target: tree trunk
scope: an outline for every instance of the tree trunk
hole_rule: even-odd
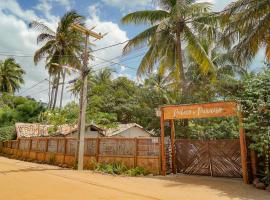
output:
[[[183,64],[182,52],[181,35],[180,24],[177,28],[176,36],[176,40],[177,44],[176,43],[178,61],[179,69],[181,85],[180,85],[183,97],[185,94],[186,96],[186,83]]]
[[[60,72],[58,72],[57,78],[57,82],[54,95],[54,100],[52,109],[55,109],[57,100],[59,86],[60,80]]]
[[[61,92],[60,103],[60,110],[62,107],[63,95],[64,91],[65,79],[66,73],[66,69],[64,69],[63,75],[63,79]]]
[[[187,91],[187,87],[185,75],[183,63],[182,51],[181,34],[183,30],[183,22],[180,21],[178,24],[176,31],[176,40],[177,44],[176,45],[178,57],[178,61],[180,77],[181,85],[180,84],[181,92],[181,103],[187,103],[187,95],[188,97]],[[187,119],[183,119],[183,127],[187,127],[188,125],[189,124]]]
[[[51,96],[51,88],[52,90],[51,85],[51,73],[49,76],[49,87],[48,100],[48,106],[47,104],[48,110],[50,108]]]

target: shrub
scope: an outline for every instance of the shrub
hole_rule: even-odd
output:
[[[97,171],[110,174],[119,175],[137,176],[142,175],[146,175],[150,173],[142,167],[137,167],[129,169],[121,162],[114,162],[112,163],[95,163],[95,165],[94,170]]]
[[[95,171],[98,171],[110,174],[114,174],[118,175],[123,174],[127,171],[127,167],[121,162],[114,162],[112,163],[108,163],[110,164],[104,163],[96,163],[95,166]]]
[[[147,175],[150,173],[142,167],[136,167],[131,169],[130,169],[126,171],[126,174],[129,176],[134,176]]]
[[[12,140],[16,138],[15,127],[13,126],[7,126],[3,127],[0,127],[0,141],[5,141]]]

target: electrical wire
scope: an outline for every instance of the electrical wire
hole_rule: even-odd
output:
[[[47,78],[44,79],[33,85],[23,91],[17,94],[20,95],[33,88],[45,81],[47,81]]]

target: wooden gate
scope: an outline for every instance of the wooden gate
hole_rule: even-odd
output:
[[[176,159],[176,164],[177,172],[188,174],[199,175],[203,175],[221,177],[242,177],[241,157],[240,144],[239,139],[231,140],[219,140],[207,141],[195,140],[183,139],[179,139],[175,141]]]

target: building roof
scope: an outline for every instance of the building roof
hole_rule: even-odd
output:
[[[88,124],[90,125],[86,125],[86,128],[92,127],[91,128],[92,131],[97,131],[103,135],[105,135],[102,133],[106,130],[94,124]],[[73,129],[69,132],[64,135],[66,135],[74,133],[78,131],[78,127],[74,128],[76,129]]]
[[[105,135],[108,137],[114,136],[119,134],[133,127],[137,127],[143,130],[151,135],[151,133],[147,131],[141,126],[139,124],[133,123],[129,123],[127,124],[117,124],[119,125],[115,128],[110,128],[105,131]]]
[[[22,137],[46,137],[50,136],[49,131],[48,131],[51,126],[52,128],[52,125],[46,125],[35,123],[16,123],[15,125],[16,129],[17,137],[21,138]],[[65,136],[75,132],[78,131],[78,127],[77,124],[72,126],[72,125],[65,124],[60,126],[59,126],[57,132],[56,130],[56,135],[61,136]],[[89,124],[91,125],[86,125],[86,129],[87,128],[91,126],[91,130],[102,132],[105,130],[93,124]]]

